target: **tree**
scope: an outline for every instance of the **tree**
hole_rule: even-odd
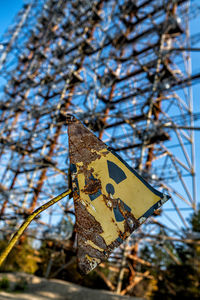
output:
[[[200,205],[195,213],[193,213],[188,220],[190,227],[188,231],[183,230],[183,243],[176,243],[170,250],[171,255],[167,257],[161,245],[155,245],[151,247],[146,246],[140,251],[144,258],[150,262],[152,266],[150,270],[152,275],[154,276],[157,282],[157,287],[152,294],[150,298],[167,300],[176,299],[200,299],[200,293],[199,287],[200,283],[200,246],[199,242],[200,238]],[[193,243],[184,243],[184,239],[190,240],[192,237]],[[171,247],[172,243],[167,242],[164,247]]]

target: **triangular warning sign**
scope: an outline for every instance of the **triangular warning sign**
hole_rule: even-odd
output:
[[[97,266],[101,261],[106,259],[110,253],[112,249],[118,246],[139,226],[157,209],[169,198],[153,188],[134,170],[114,152],[111,150],[79,121],[74,117],[68,114],[69,155],[70,157],[70,166],[72,177],[73,196],[74,200],[76,220],[76,227],[78,242],[78,263],[79,267],[83,273],[87,273]]]

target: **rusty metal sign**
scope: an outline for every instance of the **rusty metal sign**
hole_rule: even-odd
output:
[[[111,150],[78,120],[70,114],[68,117],[69,152],[72,181],[73,196],[75,208],[77,237],[78,241],[78,266],[85,275],[98,265],[102,261],[108,258],[111,251],[118,246],[158,208],[169,199],[169,196],[163,194],[153,188],[133,169],[114,152]]]

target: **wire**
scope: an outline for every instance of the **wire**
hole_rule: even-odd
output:
[[[4,261],[19,239],[22,234],[23,234],[25,230],[35,217],[48,208],[68,195],[72,192],[71,189],[68,190],[55,197],[48,202],[41,206],[29,215],[28,217],[22,224],[11,239],[7,246],[1,254],[0,257],[0,267]]]

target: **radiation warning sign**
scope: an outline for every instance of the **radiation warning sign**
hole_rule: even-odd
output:
[[[79,267],[83,273],[87,273],[108,257],[111,251],[118,246],[156,210],[169,198],[152,187],[133,169],[114,152],[111,150],[79,121],[74,117],[69,114],[68,121],[69,149],[70,157],[70,165],[72,180],[73,196],[75,208],[77,237],[78,241],[78,263]]]

